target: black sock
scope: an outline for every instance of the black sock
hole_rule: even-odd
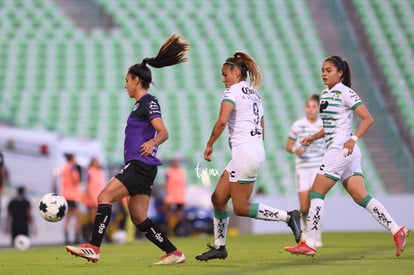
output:
[[[161,231],[159,227],[148,218],[145,221],[138,225],[137,226],[138,229],[143,233],[144,233],[145,237],[155,244],[159,248],[167,253],[173,252],[177,249],[170,241],[165,234]]]
[[[101,244],[107,228],[109,224],[111,216],[112,209],[112,205],[110,204],[99,204],[98,206],[92,231],[92,235],[90,243],[91,244],[95,246],[100,247]]]

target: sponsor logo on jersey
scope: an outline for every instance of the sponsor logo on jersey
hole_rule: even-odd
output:
[[[156,101],[152,100],[149,102],[149,106],[150,114],[159,113],[160,113],[160,109],[159,105]]]
[[[320,103],[320,113],[323,113],[324,110],[327,109],[328,105],[329,105],[328,101],[324,100],[323,99]]]
[[[252,88],[248,87],[242,87],[241,89],[244,94],[249,95],[256,94],[256,90]]]

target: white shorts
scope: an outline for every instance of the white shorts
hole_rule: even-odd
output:
[[[264,163],[265,157],[265,153],[263,143],[248,143],[242,144],[232,147],[232,158],[225,168],[226,171],[229,172],[229,181],[231,182],[250,183],[256,181],[257,176]]]
[[[343,148],[328,148],[322,160],[322,163],[318,172],[319,174],[323,174],[328,177],[332,179],[337,181],[339,180],[343,181],[353,175],[359,175],[363,176],[361,165],[361,154],[359,146],[355,143],[352,154],[348,156],[344,157],[342,153]]]
[[[317,168],[311,168],[305,169],[307,168],[297,169],[296,172],[296,179],[297,191],[299,192],[308,191],[310,190],[312,186],[317,173],[319,170],[318,166]]]

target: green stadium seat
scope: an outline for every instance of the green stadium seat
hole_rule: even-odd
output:
[[[410,1],[400,1],[397,5],[393,5],[392,2],[382,1],[365,2],[361,5],[360,1],[354,0],[354,3],[363,20],[364,27],[368,33],[371,42],[374,46],[374,49],[382,66],[388,82],[392,88],[392,92],[395,96],[405,118],[408,126],[410,127],[410,121],[414,120],[414,116],[413,112],[407,112],[407,109],[412,108],[414,100],[414,94],[406,92],[413,88],[413,84],[411,74],[411,70],[414,63],[414,53],[412,41],[412,27],[407,21],[410,16],[414,14],[414,9],[410,5]]]
[[[156,86],[149,91],[159,97],[171,137],[162,149],[164,155],[173,155],[178,152],[193,160],[200,160],[204,146],[219,110],[220,96],[224,90],[220,72],[223,60],[238,50],[246,50],[253,56],[261,67],[265,76],[263,85],[260,90],[265,103],[267,124],[266,139],[273,151],[269,152],[265,171],[257,183],[260,187],[267,187],[269,182],[275,185],[265,189],[279,190],[283,194],[289,194],[289,188],[282,183],[287,178],[293,181],[293,163],[288,154],[282,153],[289,125],[303,113],[303,100],[320,88],[319,63],[325,54],[309,11],[307,1],[221,1],[217,0],[205,1],[152,1],[136,0],[132,1],[96,0],[117,26],[117,30],[87,32],[81,29],[60,9],[59,2],[37,0],[25,5],[9,0],[7,5],[0,1],[0,13],[5,19],[0,27],[0,101],[8,100],[13,107],[22,114],[18,122],[23,123],[30,115],[23,112],[27,103],[23,103],[19,91],[31,89],[30,93],[32,101],[27,105],[29,113],[33,113],[31,125],[42,120],[50,128],[66,134],[100,138],[103,142],[108,160],[112,162],[122,162],[122,133],[125,120],[131,109],[133,102],[123,90],[125,70],[145,56],[154,55],[163,41],[174,32],[179,32],[191,43],[190,62],[169,68],[152,70]],[[224,135],[217,143],[218,156],[213,165],[220,169],[225,166],[229,156],[227,141]],[[399,61],[408,69],[412,64],[399,48],[395,47]],[[21,22],[17,8],[21,8],[26,20]],[[406,19],[399,19],[402,25],[407,25]],[[8,116],[5,112],[0,112],[0,118]],[[27,61],[29,52],[34,60]],[[36,64],[30,70],[27,64]],[[413,87],[413,83],[408,83],[405,87]],[[384,61],[389,57],[383,52]],[[12,68],[4,70],[10,63]],[[407,38],[407,45],[412,42]],[[390,77],[394,75],[389,69]]]

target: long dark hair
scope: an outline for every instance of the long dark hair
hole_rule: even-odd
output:
[[[349,64],[346,60],[339,56],[331,56],[327,58],[324,60],[332,62],[337,69],[338,71],[342,71],[343,73],[341,82],[345,85],[349,87],[351,87],[351,74]]]
[[[147,65],[157,68],[174,65],[185,62],[189,60],[189,58],[185,56],[190,47],[189,46],[188,42],[181,40],[181,35],[177,34],[174,34],[164,42],[156,56],[148,58],[149,57],[144,58],[141,63],[135,64],[131,66],[128,70],[128,74],[137,77],[141,80],[141,84],[144,89],[148,89],[150,84],[152,83],[152,75],[150,70]]]

